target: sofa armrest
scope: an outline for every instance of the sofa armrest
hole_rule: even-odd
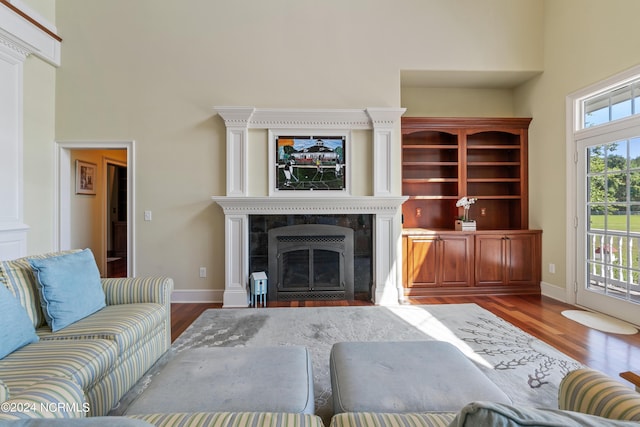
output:
[[[173,281],[170,277],[159,276],[157,277],[117,278],[105,278],[101,279],[106,298],[106,304],[110,305],[140,303],[157,303],[170,307],[171,298],[171,294],[173,290]]]
[[[22,391],[12,398],[0,403],[0,420],[10,420],[34,418],[84,418],[90,409],[80,386],[70,379],[59,377],[54,377],[40,382]]]
[[[599,416],[611,419],[622,420],[640,421],[640,394],[600,372],[587,368],[583,368],[568,373],[560,383],[558,400],[560,409],[580,412]]]
[[[10,396],[8,387],[0,378],[0,402],[3,402],[9,399]]]

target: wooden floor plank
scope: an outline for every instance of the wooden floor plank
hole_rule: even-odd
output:
[[[435,297],[428,300],[410,301],[419,304],[438,304],[475,303],[580,362],[604,373],[630,386],[632,385],[618,376],[623,372],[640,372],[640,334],[628,335],[610,334],[588,328],[564,317],[561,312],[575,307],[544,296],[529,295],[525,296],[509,295],[504,296],[470,297]],[[172,303],[172,340],[176,339],[203,311],[209,308],[221,308],[221,304],[209,303]],[[268,302],[267,307],[314,307],[323,306],[372,305],[365,301],[293,301],[291,302]]]

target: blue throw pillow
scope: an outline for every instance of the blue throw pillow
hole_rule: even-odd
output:
[[[58,331],[71,324],[88,316],[106,306],[104,291],[102,287],[100,276],[94,257],[89,248],[79,252],[41,259],[30,259],[29,261],[37,276],[41,295],[42,308],[47,322],[54,332]]]
[[[35,332],[34,326],[25,309],[14,296],[5,286],[4,284],[0,283],[0,359],[1,359],[16,350],[30,343],[38,341],[39,339]]]

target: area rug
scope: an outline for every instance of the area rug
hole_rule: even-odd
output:
[[[557,408],[557,394],[559,382],[568,371],[581,367],[579,363],[525,332],[475,304],[451,304],[447,305],[412,305],[392,307],[370,306],[342,307],[211,309],[203,313],[174,343],[170,351],[153,366],[110,414],[123,415],[130,404],[152,382],[154,377],[170,359],[180,352],[199,347],[228,346],[234,347],[245,346],[303,345],[309,348],[312,355],[316,412],[326,421],[333,415],[329,369],[329,354],[333,343],[344,341],[382,341],[441,340],[451,342],[465,354],[496,384],[509,395],[516,405]],[[425,360],[425,364],[439,361]]]
[[[617,334],[632,335],[637,333],[638,329],[628,323],[601,313],[592,312],[584,310],[567,310],[562,311],[562,315],[581,324],[590,328],[605,332]]]

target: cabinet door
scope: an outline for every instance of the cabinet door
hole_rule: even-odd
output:
[[[461,235],[441,235],[439,243],[440,255],[441,255],[439,264],[440,266],[439,284],[444,287],[451,286],[471,286],[473,283],[473,264],[472,253],[473,236]]]
[[[505,254],[505,236],[502,234],[494,235],[477,235],[475,243],[475,282],[477,286],[485,286],[504,285],[507,281],[505,267],[506,263]]]
[[[517,234],[513,235],[506,235],[505,243],[507,267],[507,280],[509,284],[535,284],[539,282],[538,274],[540,263],[537,247],[535,234]]]
[[[409,236],[407,240],[408,247],[407,248],[408,255],[407,266],[407,287],[433,287],[437,286],[437,258],[438,260],[437,251],[438,238],[435,236]]]

